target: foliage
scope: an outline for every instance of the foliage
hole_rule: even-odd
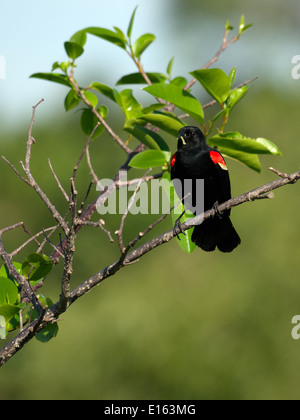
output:
[[[29,322],[35,319],[38,315],[32,304],[24,294],[21,288],[16,281],[12,278],[6,265],[3,265],[0,270],[0,329],[1,338],[5,338],[7,333],[24,326]],[[42,287],[44,278],[49,274],[53,267],[53,262],[45,255],[35,253],[28,256],[22,264],[18,262],[13,262],[13,265],[20,275],[24,276],[33,288]],[[47,326],[47,328],[36,335],[36,339],[42,342],[46,342],[55,337],[58,331],[57,323]],[[50,298],[46,298],[41,293],[38,297],[41,304],[46,308],[54,305]]]
[[[85,134],[91,134],[96,122],[91,109],[95,109],[107,120],[108,112],[107,107],[100,104],[104,96],[116,103],[124,114],[124,120],[123,129],[151,149],[161,151],[154,153],[143,152],[143,156],[135,157],[130,164],[137,168],[143,169],[152,167],[163,166],[169,161],[171,153],[162,136],[157,133],[157,128],[162,131],[176,138],[181,127],[185,125],[185,119],[189,117],[202,127],[208,142],[212,146],[216,146],[224,155],[237,160],[255,170],[260,172],[259,154],[280,154],[279,148],[267,139],[251,139],[237,132],[231,133],[224,132],[227,122],[232,111],[248,92],[249,85],[234,87],[236,68],[234,67],[228,75],[222,70],[218,68],[207,68],[191,71],[190,75],[195,79],[189,84],[185,76],[172,77],[172,72],[174,57],[170,59],[165,72],[148,73],[144,71],[141,62],[142,55],[155,40],[155,35],[147,33],[132,41],[132,31],[136,13],[136,8],[131,18],[126,34],[121,29],[116,27],[112,30],[98,27],[89,27],[76,32],[64,45],[69,61],[55,62],[50,73],[35,73],[31,77],[39,78],[62,84],[70,88],[65,99],[65,108],[67,112],[84,102],[85,106],[82,110],[81,126]],[[117,81],[115,85],[149,85],[142,89],[150,95],[154,101],[150,106],[143,106],[136,98],[132,89],[117,90],[98,81],[90,83],[87,87],[80,87],[81,96],[72,82],[77,60],[83,54],[88,35],[93,35],[117,46],[124,50],[135,63],[139,71],[123,76]],[[197,81],[205,91],[209,94],[216,105],[216,112],[212,119],[208,121],[204,111],[204,106],[191,92],[191,88]],[[252,25],[246,25],[242,15],[239,25],[236,40]],[[228,34],[234,28],[226,21],[225,29]],[[102,127],[94,133],[94,138],[100,136],[104,131]],[[217,128],[218,134],[212,135],[213,128]],[[177,110],[184,112],[184,115],[176,113]],[[61,69],[61,73],[56,73],[57,69]]]
[[[232,111],[246,95],[249,89],[248,83],[235,87],[236,67],[228,75],[220,68],[210,68],[213,61],[203,68],[194,70],[188,74],[194,78],[188,82],[187,77],[182,75],[173,77],[172,73],[174,58],[170,58],[165,72],[145,72],[140,58],[155,40],[155,35],[146,33],[132,41],[132,32],[136,13],[135,9],[130,20],[126,34],[116,26],[113,30],[97,27],[89,27],[76,32],[64,45],[68,60],[61,62],[57,61],[53,64],[51,72],[35,73],[31,77],[37,78],[60,84],[68,88],[64,102],[65,110],[69,111],[81,106],[81,127],[85,135],[90,136],[94,139],[102,135],[105,129],[112,131],[107,123],[109,114],[107,106],[103,102],[104,97],[114,102],[124,114],[123,129],[129,139],[124,143],[117,139],[125,151],[132,136],[148,148],[133,156],[130,162],[131,166],[140,169],[161,167],[165,182],[170,180],[170,170],[171,148],[164,138],[165,133],[177,139],[179,129],[186,125],[186,120],[192,121],[201,127],[210,145],[219,149],[223,154],[244,164],[256,171],[260,171],[259,155],[264,154],[276,155],[281,154],[277,146],[269,140],[262,138],[251,138],[238,132],[225,132]],[[114,87],[105,85],[101,81],[93,81],[87,86],[81,88],[74,76],[78,58],[83,55],[88,36],[94,36],[113,44],[125,51],[137,67],[137,72],[121,76]],[[12,278],[6,265],[0,269],[0,338],[6,338],[6,333],[25,326],[39,316],[19,284]],[[36,253],[28,256],[23,263],[13,262],[15,268],[25,279],[35,291],[43,285],[43,281],[53,267],[53,262],[45,255]],[[46,342],[55,337],[58,331],[57,322],[48,325],[35,336],[40,342]],[[151,100],[150,105],[140,103],[132,88],[116,89],[121,85],[134,85],[143,86],[143,90]],[[192,93],[192,89],[198,82],[211,98],[211,102],[204,104]],[[184,250],[190,253],[196,247],[191,241],[191,229],[179,241]],[[242,15],[236,35],[227,45],[237,40],[252,25],[246,25]],[[51,307],[53,302],[39,293],[38,299],[43,308]],[[213,118],[209,119],[204,111],[212,106],[216,108]],[[225,30],[226,38],[233,28],[226,21]],[[171,194],[171,202],[179,201],[173,188]],[[192,216],[187,214],[185,220]],[[174,222],[176,216],[172,214]]]

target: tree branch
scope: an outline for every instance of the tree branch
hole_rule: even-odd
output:
[[[75,81],[73,77],[74,76],[70,76],[68,77],[70,82],[73,86],[78,96],[91,110],[98,120],[103,126],[110,135],[124,151],[129,155],[132,151],[121,139],[112,129],[105,120],[86,98],[84,94],[80,89],[78,85]]]
[[[56,321],[60,314],[64,312],[68,307],[98,284],[107,278],[113,275],[123,267],[137,260],[159,246],[168,242],[174,238],[179,233],[179,228],[172,229],[149,241],[127,254],[123,253],[118,261],[111,264],[85,281],[70,293],[69,284],[67,281],[67,289],[62,303],[61,299],[54,305],[50,308],[46,310],[40,307],[40,317],[31,323],[0,351],[0,367],[4,364],[30,340],[35,335],[47,325]],[[269,168],[281,178],[276,180],[231,199],[219,205],[216,209],[212,209],[187,221],[181,225],[181,231],[187,230],[203,221],[216,216],[216,212],[223,212],[246,202],[251,202],[264,197],[271,197],[269,194],[274,190],[288,184],[295,184],[300,178],[300,171],[288,175],[280,172],[273,168]],[[8,265],[8,267],[14,278],[21,277],[16,271],[6,253],[0,240],[0,255]],[[143,234],[140,234],[130,242],[126,250],[137,243],[151,228],[166,217],[166,214],[160,218],[154,224],[149,226]],[[67,269],[72,266],[68,263],[65,265],[64,276],[69,276]],[[3,232],[8,230],[8,227],[0,232],[0,239]],[[36,306],[40,306],[40,302],[36,302]],[[69,245],[72,246],[72,240]],[[24,283],[22,278],[21,283]]]
[[[69,228],[63,217],[59,213],[56,208],[51,202],[47,196],[42,190],[32,175],[30,166],[32,146],[36,141],[32,135],[32,131],[37,107],[45,100],[41,99],[33,108],[33,111],[28,134],[28,138],[26,147],[25,164],[22,162],[20,162],[27,178],[22,177],[13,165],[2,155],[2,158],[16,173],[20,179],[33,188],[40,197],[44,203],[51,213],[54,218],[59,224],[65,233],[66,235]]]
[[[172,240],[176,235],[189,229],[207,219],[214,217],[217,211],[222,213],[223,212],[246,202],[251,202],[264,197],[272,191],[287,184],[292,184],[296,182],[300,179],[300,171],[289,175],[288,175],[231,199],[221,204],[215,209],[209,210],[202,214],[190,219],[181,225],[181,230],[177,229],[177,230],[172,229],[142,245],[128,254],[121,264],[119,260],[105,268],[83,283],[71,293],[70,300],[70,304],[86,293],[92,288],[110,276],[114,274],[125,265],[134,261],[140,258],[157,247]]]
[[[220,56],[228,47],[240,39],[239,35],[237,35],[232,38],[228,41],[229,29],[225,28],[225,32],[223,38],[222,43],[219,49],[213,58],[206,64],[201,68],[204,69],[208,69],[214,63],[218,60]],[[184,89],[188,90],[196,83],[197,79],[194,78],[186,85]]]

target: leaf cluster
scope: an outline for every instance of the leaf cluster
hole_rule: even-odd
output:
[[[12,278],[6,265],[3,265],[0,269],[0,338],[5,339],[8,333],[24,326],[38,317],[37,311],[24,295],[21,286]],[[14,261],[13,264],[18,273],[26,279],[32,288],[37,289],[43,285],[44,278],[49,274],[53,267],[53,262],[46,255],[34,253],[29,255],[22,263]],[[56,336],[58,332],[58,325],[55,323],[49,325],[36,335],[36,339],[41,342],[47,342],[52,338]],[[38,298],[41,304],[44,308],[51,307],[53,303],[51,299],[40,294]]]
[[[174,57],[170,59],[165,72],[145,72],[140,59],[147,49],[155,40],[155,34],[145,33],[132,42],[132,35],[137,7],[131,17],[126,33],[116,26],[113,30],[100,27],[88,27],[77,32],[64,45],[69,61],[55,62],[50,73],[36,73],[30,76],[62,84],[70,88],[65,99],[65,108],[67,112],[83,102],[72,82],[76,60],[82,55],[89,34],[113,44],[126,52],[137,66],[137,72],[122,76],[113,87],[108,86],[99,81],[95,81],[80,89],[86,100],[81,115],[81,127],[86,136],[91,134],[97,122],[97,117],[93,111],[94,108],[105,121],[108,117],[108,107],[100,103],[103,97],[108,98],[119,106],[125,116],[123,130],[141,142],[149,149],[134,157],[131,162],[131,166],[142,169],[159,166],[167,168],[171,155],[170,148],[164,139],[164,132],[176,138],[181,127],[186,125],[185,119],[194,120],[203,130],[210,145],[219,149],[223,154],[244,164],[256,171],[260,171],[259,154],[280,154],[278,147],[270,140],[259,138],[251,138],[238,132],[226,132],[225,129],[232,111],[246,95],[249,89],[249,85],[234,87],[236,68],[234,67],[228,75],[220,68],[198,69],[188,73],[194,78],[191,84],[184,75],[172,77]],[[216,110],[210,121],[206,117],[204,107],[199,98],[193,95],[189,86],[198,83],[211,97]],[[121,90],[116,89],[121,85],[148,85],[142,89],[152,97],[154,103],[144,106],[138,101],[132,89],[128,88]],[[243,15],[239,23],[236,40],[252,25],[245,24],[245,19]],[[100,136],[105,130],[102,124],[95,132],[93,138]],[[227,20],[225,27],[227,34],[234,29]],[[212,135],[214,126],[219,134]],[[58,68],[61,72],[57,73]]]

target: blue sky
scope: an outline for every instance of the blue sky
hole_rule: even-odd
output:
[[[0,54],[5,60],[5,79],[0,79],[0,104],[2,111],[0,118],[3,125],[19,122],[26,122],[30,118],[32,105],[43,97],[47,101],[43,104],[44,112],[56,106],[57,94],[63,98],[67,91],[63,87],[35,79],[29,79],[29,75],[41,71],[50,71],[54,61],[65,61],[66,57],[63,44],[74,33],[78,30],[88,26],[99,26],[109,28],[117,25],[126,31],[132,11],[138,3],[140,8],[137,17],[134,32],[137,36],[145,32],[161,32],[157,23],[157,0],[101,0],[97,1],[85,0],[60,1],[54,0],[31,0],[27,1],[7,2],[1,13],[0,38]],[[132,70],[129,60],[118,48],[113,47],[101,40],[89,38],[85,55],[78,63],[82,72],[88,72],[92,62],[104,72],[106,76],[120,75]],[[165,1],[160,8],[163,11],[169,1]],[[122,69],[120,74],[120,64]]]
[[[0,55],[5,61],[5,79],[0,79],[0,122],[2,127],[10,127],[19,124],[27,128],[31,113],[31,106],[44,97],[45,102],[39,111],[42,118],[46,118],[54,108],[59,115],[63,110],[63,99],[67,91],[64,87],[47,82],[28,78],[33,72],[50,71],[54,61],[64,61],[66,57],[63,44],[76,31],[88,26],[98,26],[110,28],[116,25],[126,31],[130,17],[135,6],[139,4],[133,36],[137,37],[146,32],[153,32],[157,37],[157,42],[145,53],[144,62],[146,69],[153,71],[164,71],[170,58],[176,56],[174,68],[175,75],[197,69],[210,59],[219,46],[222,38],[224,23],[227,18],[236,25],[246,3],[242,4],[240,10],[229,11],[227,16],[206,18],[202,15],[197,15],[190,25],[181,25],[179,20],[170,12],[173,0],[74,0],[70,1],[62,0],[29,0],[23,1],[7,2],[1,12],[0,37]],[[238,66],[238,77],[242,81],[257,74],[261,76],[259,83],[267,83],[271,81],[279,87],[282,83],[292,92],[300,87],[300,80],[296,82],[291,78],[291,60],[294,55],[300,54],[299,34],[290,33],[288,22],[284,22],[280,30],[262,31],[263,18],[271,21],[272,16],[262,18],[257,10],[248,13],[248,21],[255,23],[255,30],[245,34],[245,38],[227,52],[218,64],[227,71],[232,62]],[[82,77],[82,83],[97,80],[106,83],[114,83],[120,76],[135,70],[132,64],[122,50],[94,37],[89,37],[85,53],[78,61],[78,76]]]

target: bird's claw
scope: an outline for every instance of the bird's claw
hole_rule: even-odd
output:
[[[185,235],[186,235],[184,231],[182,229],[180,220],[183,215],[186,212],[184,211],[176,220],[173,229],[174,235],[176,236],[178,240],[181,240],[179,236],[181,233]]]
[[[219,204],[218,201],[216,201],[213,206],[214,214],[214,216],[216,216],[220,219],[222,219],[223,213],[224,212],[220,212],[218,209]]]

